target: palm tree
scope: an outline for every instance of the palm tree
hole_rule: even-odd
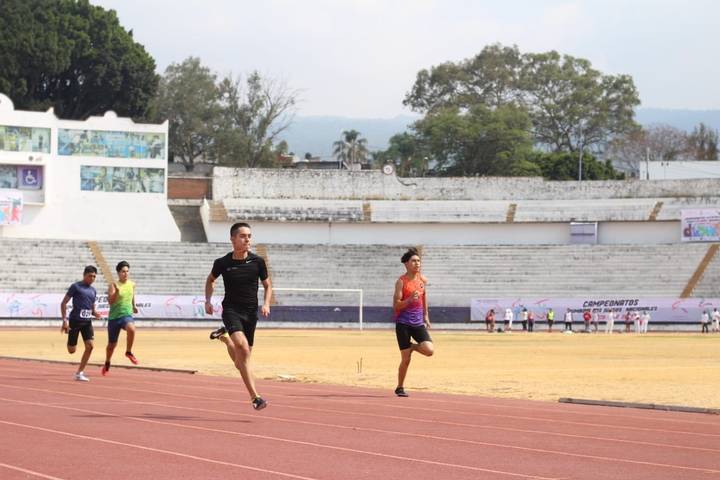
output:
[[[367,162],[367,157],[369,153],[367,146],[367,139],[360,137],[360,132],[353,129],[343,131],[341,139],[333,143],[333,154],[338,160],[347,163],[345,164],[362,163]]]

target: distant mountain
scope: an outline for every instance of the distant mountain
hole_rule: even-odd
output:
[[[354,129],[360,132],[362,136],[368,140],[369,151],[386,150],[390,137],[396,134],[405,132],[410,124],[420,117],[405,115],[401,115],[393,118],[378,119],[366,118],[353,118],[334,116],[299,116],[295,118],[291,126],[280,137],[288,142],[290,151],[302,158],[307,153],[329,159],[332,155],[332,144],[341,138],[342,131]]]
[[[356,129],[368,140],[368,146],[371,151],[386,149],[390,137],[408,130],[408,126],[421,117],[409,115],[402,115],[392,118],[379,119],[365,118],[354,118],[335,116],[297,116],[290,127],[280,137],[288,142],[290,151],[302,158],[307,153],[329,159],[332,155],[332,144],[340,138],[343,130]],[[692,110],[641,108],[636,111],[636,120],[643,126],[660,123],[670,125],[683,130],[690,131],[701,122],[714,129],[720,130],[720,110]]]
[[[641,108],[636,111],[636,118],[637,122],[644,126],[655,124],[666,124],[688,132],[693,130],[699,123],[703,123],[709,127],[720,131],[720,110],[693,110],[671,109]]]

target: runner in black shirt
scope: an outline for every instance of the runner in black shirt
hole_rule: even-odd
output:
[[[267,404],[265,400],[261,398],[256,389],[249,362],[254,339],[254,333],[258,318],[257,314],[258,306],[258,279],[262,282],[264,289],[264,301],[260,311],[265,318],[269,315],[272,289],[265,262],[263,258],[250,252],[252,235],[250,226],[246,223],[236,223],[231,228],[229,236],[234,250],[223,257],[215,259],[211,273],[206,278],[205,291],[205,311],[209,314],[213,314],[212,297],[215,281],[219,276],[223,277],[225,295],[222,304],[222,317],[225,330],[229,336],[229,341],[225,342],[228,348],[228,352],[240,374],[251,397],[253,408],[257,410],[265,408]]]

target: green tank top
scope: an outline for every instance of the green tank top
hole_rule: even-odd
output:
[[[115,283],[119,291],[118,297],[114,303],[110,305],[109,316],[107,317],[111,320],[127,316],[133,316],[133,304],[132,302],[135,283],[128,279],[124,284],[119,282]]]

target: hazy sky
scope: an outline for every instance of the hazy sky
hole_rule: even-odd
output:
[[[159,74],[169,65],[194,55],[218,74],[245,74],[253,70],[285,81],[289,87],[302,91],[298,115],[338,115],[354,117],[389,117],[410,112],[401,104],[418,71],[446,61],[459,61],[479,53],[488,43],[517,44],[522,53],[553,50],[590,60],[594,67],[605,73],[626,73],[632,76],[641,95],[642,107],[703,109],[720,109],[720,61],[716,51],[720,43],[720,2],[713,0],[597,0],[575,1],[533,0],[212,0],[90,0],[93,4],[116,10],[121,22],[157,61]]]

